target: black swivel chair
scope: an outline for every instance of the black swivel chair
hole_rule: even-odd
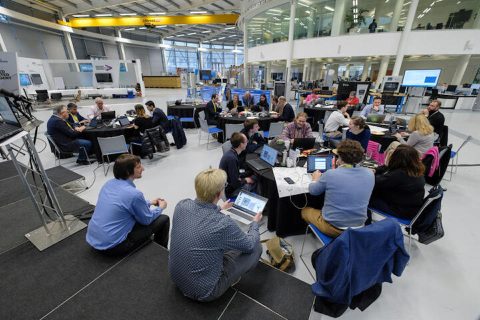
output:
[[[49,97],[48,92],[47,90],[36,90],[37,96],[36,98],[37,102],[44,102],[48,101]]]

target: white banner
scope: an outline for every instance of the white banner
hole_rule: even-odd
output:
[[[19,93],[19,82],[17,68],[17,56],[16,52],[0,52],[0,88],[13,92],[17,94]]]

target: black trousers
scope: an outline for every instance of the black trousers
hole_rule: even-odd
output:
[[[127,254],[139,247],[149,240],[153,233],[155,242],[164,247],[167,248],[168,244],[170,224],[170,218],[166,215],[162,214],[149,225],[143,225],[136,223],[124,241],[112,248],[105,250],[98,250],[98,251],[111,256],[119,256]]]

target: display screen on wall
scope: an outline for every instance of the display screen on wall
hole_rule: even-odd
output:
[[[120,63],[120,72],[127,72],[126,66],[125,63]]]
[[[441,71],[441,69],[431,69],[429,70],[406,70],[403,79],[402,86],[419,87],[434,87],[437,85]]]
[[[79,66],[80,71],[83,72],[93,72],[93,65],[89,63],[80,63]]]
[[[28,74],[24,74],[20,73],[19,75],[20,85],[23,86],[27,86],[31,85],[31,81],[29,76]]]
[[[96,76],[97,83],[109,83],[113,82],[112,77],[113,76],[109,73],[95,73],[95,78]]]
[[[211,70],[200,70],[200,80],[204,81],[205,80],[211,80],[212,78],[212,74]]]
[[[30,76],[33,84],[35,85],[39,85],[43,84],[43,82],[40,74],[31,74]]]

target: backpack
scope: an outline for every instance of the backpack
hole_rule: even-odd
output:
[[[292,245],[282,238],[274,237],[270,239],[262,240],[261,243],[266,243],[267,250],[266,253],[270,257],[270,261],[261,258],[261,261],[278,269],[282,271],[288,272],[292,272],[295,270],[295,266],[293,249]]]

